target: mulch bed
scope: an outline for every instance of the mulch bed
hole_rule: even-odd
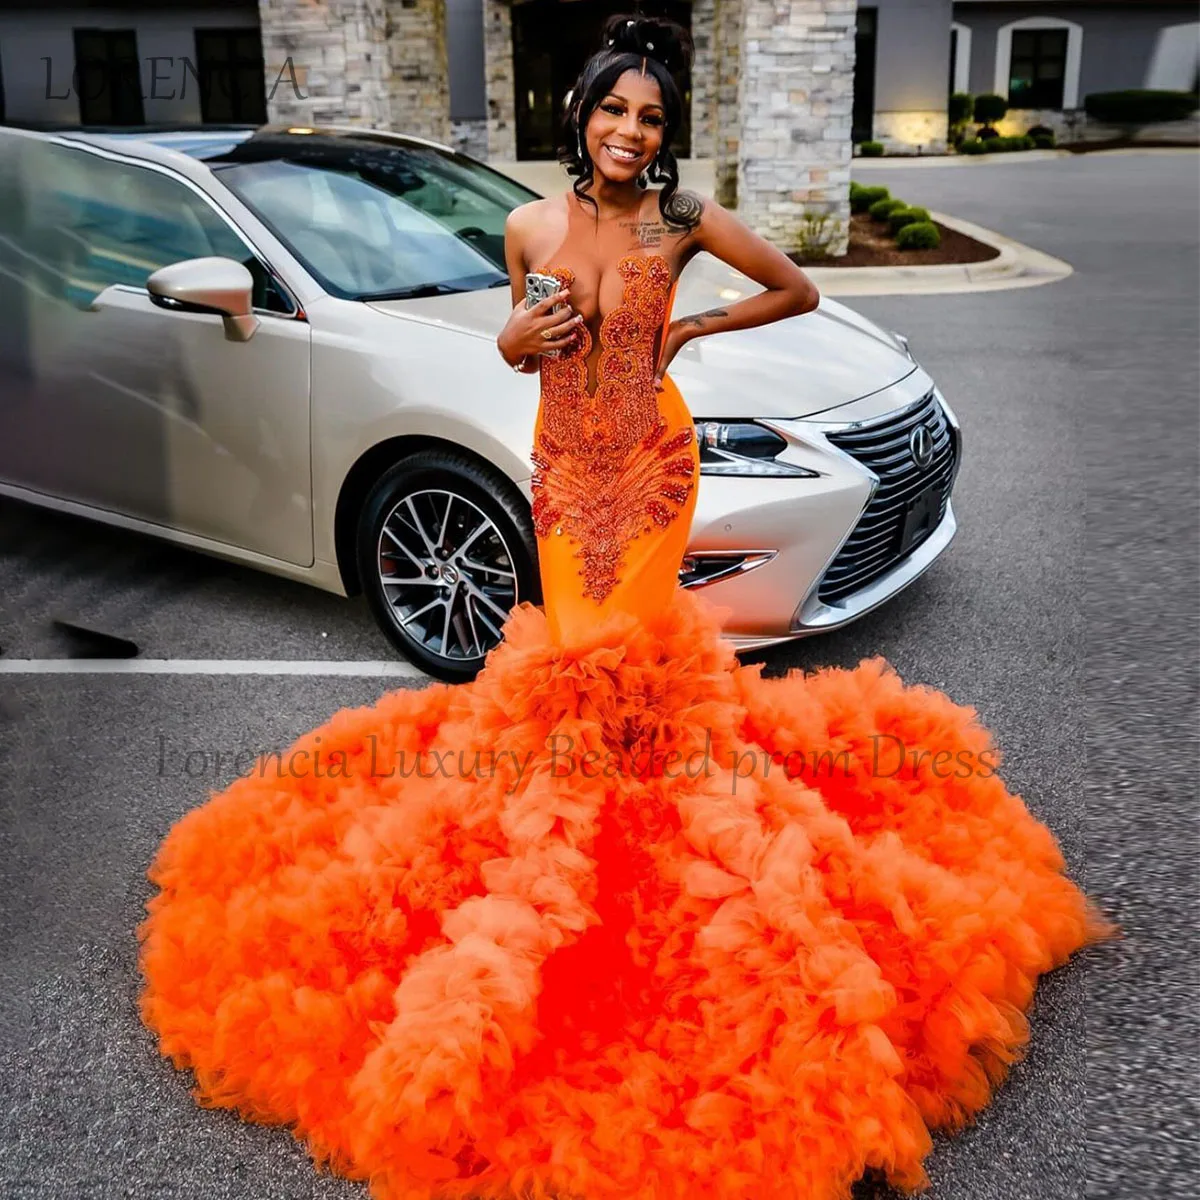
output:
[[[998,250],[962,233],[935,222],[941,236],[941,243],[937,248],[904,250],[898,249],[885,224],[876,222],[866,213],[851,214],[849,250],[845,256],[820,259],[792,253],[788,256],[799,266],[844,267],[956,264],[986,261],[998,256]]]

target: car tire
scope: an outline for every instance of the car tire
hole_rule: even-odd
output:
[[[356,540],[357,567],[365,596],[383,633],[408,660],[435,678],[454,683],[470,681],[482,667],[513,604],[541,601],[535,537],[528,503],[512,482],[495,470],[467,456],[450,451],[425,450],[397,462],[374,483],[360,511]]]

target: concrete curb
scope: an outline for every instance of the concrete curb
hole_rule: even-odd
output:
[[[1069,152],[1058,148],[972,155],[959,154],[933,155],[899,155],[887,157],[854,156],[851,161],[851,170],[861,167],[873,170],[877,168],[889,169],[922,167],[959,166],[983,163],[1019,160],[1025,162],[1051,160],[1066,157],[1075,157]]]
[[[1182,145],[1166,147],[1120,147],[1076,153],[1060,148],[971,155],[955,154],[927,156],[899,156],[876,158],[857,156],[852,159],[851,166],[852,175],[857,169],[903,169],[907,168],[988,165],[1081,158],[1104,155],[1128,155],[1200,153],[1200,146]]]
[[[999,250],[995,258],[976,263],[865,267],[803,267],[805,272],[825,295],[850,296],[959,293],[1035,286],[1065,278],[1074,271],[1069,263],[970,222],[930,210],[931,219]]]

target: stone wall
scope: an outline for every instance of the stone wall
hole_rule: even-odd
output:
[[[388,124],[390,117],[390,67],[387,48],[387,6],[384,0],[325,0],[321,3],[307,3],[302,0],[258,0],[266,76],[268,120],[296,124],[347,123],[376,127]]]
[[[294,124],[346,124],[397,130],[446,141],[450,133],[444,7],[441,0],[258,0],[266,71],[268,120]]]
[[[715,43],[715,11],[718,0],[693,0],[691,26],[695,55],[691,75],[691,158],[708,158],[713,157],[716,113],[716,91],[718,84],[718,68]]]
[[[1070,111],[1051,109],[1014,109],[992,125],[1003,135],[1019,135],[1038,124],[1054,129],[1058,145],[1123,138],[1130,138],[1134,141],[1166,141],[1184,145],[1200,144],[1200,113],[1178,120],[1139,127],[1107,124],[1090,117],[1081,109]],[[968,124],[968,134],[973,135],[983,126],[977,121]]]
[[[945,109],[924,111],[876,111],[873,115],[873,140],[881,142],[887,154],[946,154],[948,147],[948,114]]]
[[[445,142],[450,140],[450,108],[445,29],[446,18],[444,0],[388,0],[388,44],[391,68],[391,128],[398,132],[409,133]]]
[[[515,120],[515,85],[511,20],[511,5],[509,0],[483,0],[483,28],[485,63],[485,89],[487,108],[487,157],[492,160],[516,160],[517,154]]]
[[[749,226],[783,249],[798,249],[810,228],[808,217],[827,217],[824,244],[830,254],[843,255],[848,246],[851,146],[856,0],[744,0],[745,18],[738,76],[738,107],[742,117],[737,176],[738,213]]]
[[[484,161],[488,160],[488,128],[486,119],[452,120],[450,144],[457,150]]]
[[[738,92],[738,82],[745,0],[714,0],[713,25],[713,51],[715,82],[713,102],[714,126],[712,153],[714,160],[714,195],[719,204],[732,208],[736,207],[740,116]]]

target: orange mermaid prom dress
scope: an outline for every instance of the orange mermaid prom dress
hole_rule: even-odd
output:
[[[303,777],[253,771],[185,816],[168,834],[148,874],[157,887],[141,929],[142,1016],[176,1066],[192,1068],[199,1102],[291,1128],[318,1164],[365,1182],[378,1200],[522,1197],[573,1200],[847,1200],[854,1182],[873,1169],[904,1190],[922,1187],[931,1130],[959,1128],[982,1108],[1027,1040],[1026,1014],[1038,978],[1102,932],[1101,922],[1065,871],[1056,841],[996,774],[997,751],[972,710],[927,687],[905,685],[883,659],[772,680],[737,661],[712,606],[676,585],[698,483],[698,456],[688,410],[669,376],[657,391],[653,366],[675,290],[667,260],[637,250],[615,260],[622,300],[558,359],[544,358],[535,442],[534,514],[546,606],[518,605],[475,682],[389,692],[372,706],[342,710],[294,744],[328,765]],[[878,737],[904,745],[903,766],[872,769]]]

